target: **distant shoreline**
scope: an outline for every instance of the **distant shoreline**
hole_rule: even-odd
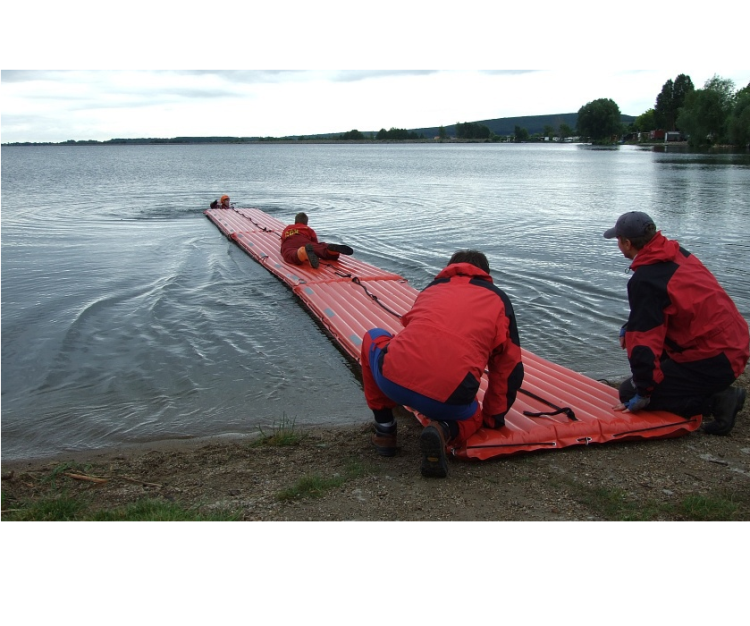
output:
[[[5,143],[1,147],[111,147],[152,146],[157,147],[172,146],[176,147],[183,146],[252,145],[403,145],[428,144],[443,144],[454,145],[459,144],[524,145],[543,145],[547,146],[570,145],[593,145],[589,141],[525,141],[521,142],[503,141],[494,141],[474,139],[450,139],[442,140],[426,139],[404,140],[353,140],[317,139],[315,140],[291,140],[220,142],[150,142],[110,143],[106,142],[88,143],[84,142],[70,143]],[[688,141],[676,141],[662,142],[629,142],[606,144],[602,147],[615,147],[621,145],[644,147],[670,147],[689,148]],[[717,150],[743,150],[730,146],[714,146],[708,151]]]
[[[458,139],[450,138],[442,140],[425,138],[423,139],[391,140],[368,140],[312,139],[285,139],[234,141],[217,141],[213,142],[203,141],[188,142],[156,141],[131,141],[126,143],[112,142],[107,141],[99,142],[27,142],[3,143],[2,147],[36,147],[41,146],[74,147],[109,146],[124,147],[136,145],[141,146],[174,146],[197,145],[265,145],[288,144],[302,145],[313,144],[351,144],[373,145],[396,144],[455,144],[462,143],[483,144],[487,143],[532,144],[588,143],[587,142],[555,141],[526,141],[522,142],[500,141],[492,141],[484,139]]]

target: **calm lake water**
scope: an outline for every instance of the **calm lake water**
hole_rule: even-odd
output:
[[[629,371],[616,335],[627,314],[626,286],[628,262],[602,234],[621,213],[635,209],[650,213],[663,233],[696,254],[717,276],[746,318],[750,318],[750,158],[746,155],[702,155],[625,147],[598,149],[577,145],[266,145],[168,146],[2,147],[2,458],[8,460],[168,439],[250,434],[288,420],[300,425],[362,423],[371,420],[354,369],[285,287],[232,243],[201,213],[212,200],[227,192],[238,206],[258,207],[286,222],[302,209],[322,238],[350,243],[360,259],[405,276],[418,290],[425,286],[458,248],[476,247],[487,253],[495,280],[514,301],[523,346],[540,356],[596,378],[618,379]]]

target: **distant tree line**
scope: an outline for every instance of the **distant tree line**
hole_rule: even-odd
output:
[[[688,75],[681,74],[674,80],[667,80],[656,98],[655,106],[637,117],[633,125],[633,131],[646,132],[658,130],[677,131],[686,136],[690,147],[700,148],[718,144],[745,147],[750,147],[750,83],[742,89],[736,90],[733,81],[716,75],[706,81],[702,89],[696,89]]]
[[[467,122],[465,123],[456,123],[456,137],[460,139],[489,139],[491,134],[489,127],[483,124]]]
[[[681,74],[674,79],[667,80],[656,98],[654,107],[639,115],[628,128],[620,122],[619,106],[610,99],[602,98],[588,103],[579,109],[577,127],[579,134],[595,143],[606,143],[615,141],[626,134],[647,133],[663,137],[665,132],[678,132],[686,138],[691,147],[700,148],[715,145],[729,145],[750,148],[750,85],[736,91],[733,81],[716,75],[706,81],[702,89],[696,89],[689,75]]]
[[[424,139],[424,135],[420,136],[416,132],[392,127],[386,131],[383,127],[379,130],[376,136],[376,140],[411,140]]]
[[[342,140],[364,140],[365,138],[364,134],[354,128],[353,130],[347,132],[337,137]]]
[[[422,133],[418,134],[414,131],[410,131],[406,129],[392,128],[388,130],[382,127],[378,134],[366,136],[361,132],[355,129],[348,131],[337,136],[336,139],[341,140],[357,141],[372,140],[382,141],[386,140],[390,141],[421,140],[426,139]]]
[[[750,84],[736,92],[733,81],[715,75],[705,83],[703,88],[694,90],[687,94],[684,104],[677,115],[676,127],[687,134],[690,145],[695,147],[708,146],[716,144],[729,144],[737,146],[750,146]]]
[[[67,140],[60,142],[17,142],[8,145],[51,145],[74,146],[99,145],[150,145],[212,143],[245,143],[276,139],[272,138],[230,137],[178,137],[174,138],[116,138],[105,140]]]

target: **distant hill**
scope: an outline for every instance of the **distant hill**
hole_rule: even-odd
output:
[[[472,123],[486,125],[494,134],[501,136],[513,135],[516,127],[525,128],[531,135],[544,132],[545,126],[550,126],[557,130],[561,124],[566,124],[571,128],[575,130],[577,123],[577,113],[560,113],[562,114],[510,117],[476,121]],[[426,137],[432,137],[437,136],[440,127],[428,127],[413,130],[418,134],[422,133]],[[449,136],[456,136],[456,124],[443,127]],[[634,116],[621,115],[622,124],[628,124],[635,120]],[[463,120],[457,120],[457,123],[467,123]]]
[[[312,135],[297,135],[278,138],[270,137],[191,137],[161,138],[117,138],[104,141],[92,140],[70,140],[62,142],[31,142],[7,143],[2,145],[87,145],[110,144],[190,144],[213,143],[243,143],[285,140],[296,140],[302,137],[308,140],[333,140],[353,129],[348,129],[337,132]],[[476,121],[456,120],[457,124],[473,123],[487,126],[495,135],[502,136],[514,135],[516,125],[526,129],[530,135],[543,133],[545,126],[550,126],[556,130],[564,123],[574,130],[577,124],[577,113],[562,113],[547,115],[510,117]],[[430,140],[439,135],[439,127],[423,127],[425,128],[404,129]],[[456,137],[456,124],[444,126],[447,136]],[[635,121],[636,116],[621,114],[621,122],[626,125]],[[360,132],[366,137],[375,136],[380,129]]]
[[[544,132],[545,126],[550,126],[557,130],[562,123],[566,124],[575,131],[577,123],[577,113],[562,113],[546,115],[511,117],[474,121],[472,123],[485,125],[495,134],[501,136],[514,135],[516,125],[526,129],[530,135]],[[418,135],[422,134],[426,138],[430,139],[438,135],[440,127],[425,127],[421,128],[405,129],[410,132],[414,132]],[[305,136],[309,138],[334,138],[350,129],[336,133],[328,133],[319,135]],[[444,126],[447,136],[456,137],[456,124]],[[621,122],[626,125],[635,121],[636,116],[621,114]],[[362,131],[364,135],[376,134],[380,129],[366,131]],[[469,120],[455,120],[459,124],[467,123]]]

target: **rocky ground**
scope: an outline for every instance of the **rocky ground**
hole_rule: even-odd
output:
[[[448,479],[425,479],[420,476],[418,438],[422,426],[410,415],[399,415],[399,454],[392,458],[379,458],[369,444],[369,426],[343,427],[295,432],[301,436],[291,445],[273,445],[247,440],[222,440],[154,445],[135,449],[100,452],[42,461],[2,462],[3,519],[13,519],[13,512],[35,500],[53,497],[63,492],[86,498],[91,509],[115,509],[145,498],[162,499],[205,513],[222,511],[246,521],[325,520],[750,520],[750,400],[738,417],[736,428],[728,437],[712,436],[697,432],[678,439],[576,447],[476,462],[451,460]],[[746,373],[739,383],[750,389]]]

